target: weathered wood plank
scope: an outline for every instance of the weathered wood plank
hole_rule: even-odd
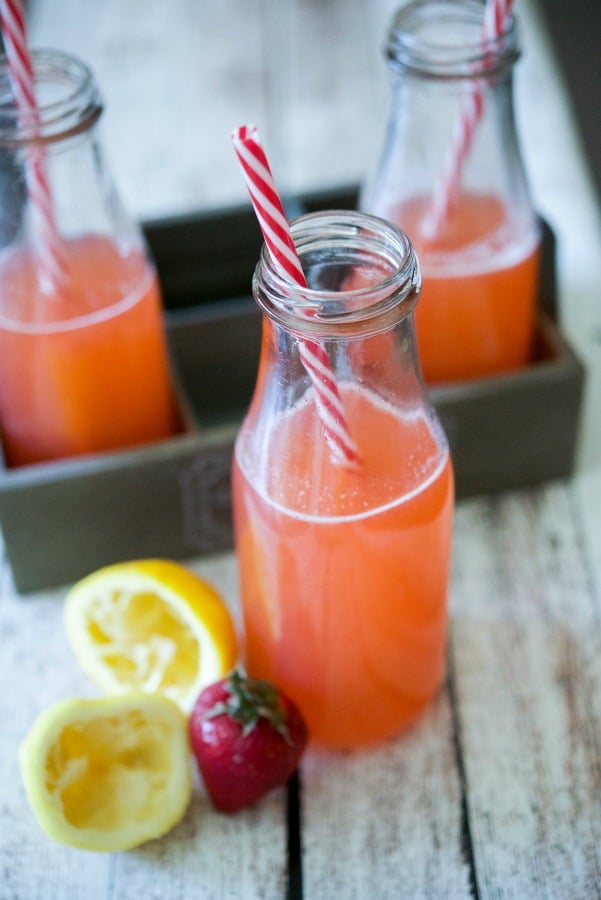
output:
[[[312,752],[302,769],[303,879],[308,900],[334,898],[422,898],[470,898],[470,870],[462,851],[461,791],[454,744],[453,724],[448,695],[444,690],[416,726],[402,737],[369,752],[342,754]]]
[[[4,564],[0,577],[0,644],[1,650],[0,681],[0,757],[2,764],[0,803],[0,854],[3,875],[0,879],[0,897],[18,900],[54,900],[64,896],[67,884],[74,898],[109,897],[110,865],[109,856],[70,850],[47,840],[38,827],[28,806],[18,767],[18,747],[36,714],[65,696],[92,695],[93,691],[75,663],[62,626],[60,600],[54,593],[39,594],[31,608],[14,597],[8,564]]]
[[[379,45],[384,27],[379,5],[360,0],[329,0],[325,3],[305,0],[291,0],[281,3],[263,0],[265,26],[263,52],[268,89],[268,138],[274,153],[273,165],[282,191],[298,193],[308,188],[331,187],[361,179],[382,135],[374,129],[384,110],[378,86],[385,73]]]
[[[191,0],[106,0],[87,3],[84,17],[80,0],[29,0],[29,32],[32,46],[51,46],[76,53],[93,68],[107,104],[101,127],[109,157],[124,199],[136,218],[149,219],[247,201],[247,194],[228,140],[232,128],[248,120],[261,129],[282,194],[360,181],[380,145],[388,103],[388,77],[380,49],[394,0],[330,0],[326,3],[302,1],[279,3],[268,0],[228,0],[224,3],[202,3]]]
[[[601,889],[601,606],[591,588],[569,490],[559,483],[537,492],[510,495],[494,500],[481,500],[461,506],[457,516],[451,640],[470,826],[480,897],[531,898],[599,897]]]
[[[224,3],[202,3],[191,0],[105,0],[85,3],[85,13],[80,0],[32,0],[28,7],[31,46],[49,46],[75,53],[92,67],[106,102],[106,111],[101,123],[107,154],[126,204],[137,219],[154,218],[247,200],[244,184],[237,168],[229,137],[232,128],[248,119],[263,127],[266,121],[261,0],[228,0]]]

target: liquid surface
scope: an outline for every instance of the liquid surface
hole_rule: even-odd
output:
[[[428,202],[425,197],[416,197],[387,211],[384,215],[407,232],[415,247],[421,264],[423,281],[421,297],[416,312],[416,329],[421,366],[426,382],[437,382],[469,379],[516,369],[528,363],[532,352],[538,284],[539,256],[539,235],[533,232],[522,236],[511,233],[503,204],[494,195],[465,193],[459,196],[439,234],[427,241],[421,229]]]

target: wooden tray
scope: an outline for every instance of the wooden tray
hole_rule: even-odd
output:
[[[259,351],[261,316],[248,293],[261,242],[253,212],[245,208],[146,224],[145,232],[158,264],[165,299],[167,327],[173,358],[180,377],[180,399],[188,424],[185,434],[138,449],[7,470],[0,465],[0,523],[17,590],[23,593],[70,582],[104,564],[141,556],[187,557],[229,549],[232,545],[229,476],[234,439],[254,386]],[[454,460],[458,498],[526,486],[569,475],[573,468],[584,379],[583,367],[559,330],[556,307],[553,236],[546,227],[536,351],[530,365],[513,374],[432,389],[431,398],[448,433]],[[352,208],[356,195],[350,191],[316,194],[294,199],[289,215],[321,208]]]

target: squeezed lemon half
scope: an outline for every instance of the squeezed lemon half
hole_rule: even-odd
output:
[[[128,849],[165,834],[182,818],[190,801],[192,782],[186,719],[180,709],[168,698],[132,693],[99,699],[66,699],[48,709],[37,718],[21,745],[20,762],[23,779],[31,807],[41,827],[52,839],[77,848],[100,851],[116,851]]]
[[[213,587],[178,563],[165,560],[137,560],[102,568],[81,580],[68,592],[65,602],[65,624],[72,648],[82,668],[104,690],[111,693],[133,690],[162,694],[177,703],[184,712],[190,712],[196,698],[204,687],[222,677],[234,667],[239,652],[233,620],[225,603]]]

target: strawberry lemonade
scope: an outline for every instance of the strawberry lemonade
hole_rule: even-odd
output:
[[[309,394],[278,422],[266,454],[281,464],[272,468],[266,484],[258,488],[254,472],[244,467],[244,432],[238,439],[233,477],[237,540],[245,624],[247,667],[251,674],[273,681],[297,702],[308,722],[312,739],[325,746],[346,747],[368,744],[392,735],[410,723],[436,693],[444,674],[447,587],[453,492],[452,472],[446,444],[432,421],[419,411],[403,415],[363,388],[348,387],[342,393],[351,432],[356,436],[362,463],[355,469],[333,464],[325,446],[314,402]]]
[[[432,238],[425,238],[422,225],[429,201],[424,197],[413,197],[383,214],[408,232],[417,250],[422,269],[422,295],[416,314],[416,329],[421,364],[426,382],[454,381],[486,376],[519,368],[527,363],[532,354],[539,266],[539,235],[536,223],[521,234],[515,233],[510,226],[502,201],[493,195],[464,192],[458,196],[439,232]]]
[[[0,263],[0,426],[7,465],[15,466],[139,444],[172,435],[177,427],[156,273],[140,249],[121,253],[110,239],[97,235],[86,235],[64,242],[70,279],[65,290],[55,294],[41,293],[30,252],[22,248],[6,251]]]
[[[290,227],[307,286],[287,280],[264,249],[253,279],[253,296],[264,313],[262,350],[254,396],[235,443],[232,483],[235,535],[244,626],[246,664],[250,675],[273,683],[301,708],[313,742],[335,748],[359,747],[386,739],[410,725],[436,693],[444,676],[449,563],[453,499],[453,476],[446,437],[424,390],[416,360],[414,312],[419,296],[421,274],[408,235],[382,219],[351,211],[324,211],[299,217]],[[331,375],[344,413],[344,428],[358,450],[351,460],[335,452],[324,434],[334,431],[326,403]],[[300,349],[307,338],[319,340],[329,377],[318,381],[308,371]]]

